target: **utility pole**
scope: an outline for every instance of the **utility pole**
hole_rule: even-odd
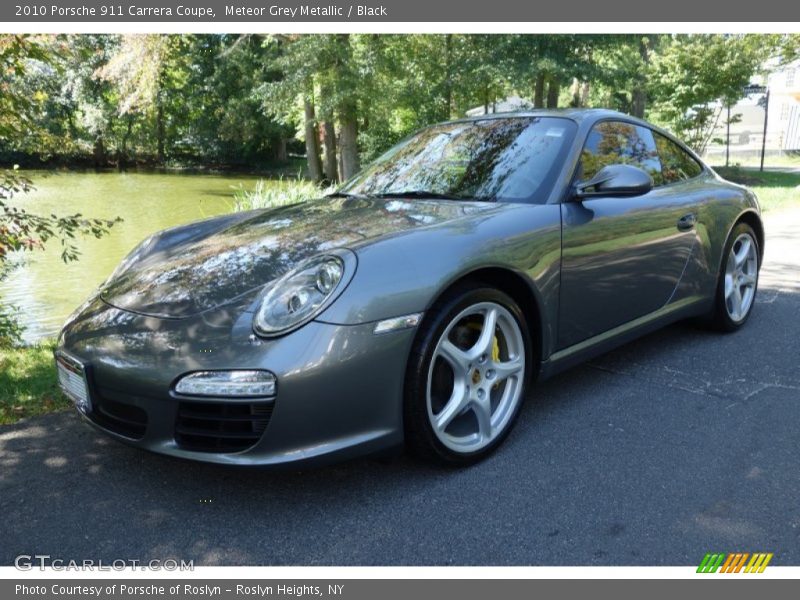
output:
[[[731,111],[731,107],[730,102],[728,102],[727,111],[727,116],[726,139],[726,159],[725,164],[726,168],[729,167],[729,161],[730,139],[730,131]]]
[[[764,107],[765,112],[764,119],[764,126],[762,142],[761,159],[760,166],[760,170],[762,173],[764,169],[765,151],[767,133],[768,121],[768,115],[769,105],[770,91],[768,87],[766,89]]]
[[[764,94],[763,107],[765,112],[764,117],[764,126],[763,130],[761,154],[760,167],[760,171],[763,172],[764,166],[768,120],[768,116],[770,92],[769,88],[765,85],[750,84],[744,87],[743,91],[745,95],[749,96],[752,94]],[[762,104],[759,100],[758,105]]]

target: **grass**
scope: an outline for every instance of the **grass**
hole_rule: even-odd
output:
[[[53,356],[54,341],[28,347],[0,347],[0,425],[13,423],[23,418],[44,414],[69,407],[70,403],[58,388]]]
[[[235,193],[235,211],[241,211],[255,209],[278,207],[297,203],[320,197],[333,191],[334,187],[324,188],[312,182],[299,179],[280,179],[267,181],[260,179],[253,190],[246,190],[240,187]]]
[[[738,167],[720,167],[715,169],[721,176],[731,181],[750,187],[757,195],[764,212],[772,212],[792,208],[800,208],[800,173],[794,172],[768,171],[760,172],[756,169],[746,169]]]
[[[800,154],[793,153],[791,154],[784,154],[780,155],[768,154],[765,159],[765,166],[768,168],[772,167],[791,168],[800,169]],[[758,151],[744,156],[731,154],[731,162],[746,168],[759,168],[761,159]],[[707,156],[707,160],[717,161],[724,158],[724,152],[720,155],[714,155],[713,158]]]

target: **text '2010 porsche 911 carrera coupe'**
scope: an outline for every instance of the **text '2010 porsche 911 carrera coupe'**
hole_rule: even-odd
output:
[[[687,317],[701,317],[719,330],[734,331],[746,322],[754,303],[764,243],[759,205],[752,191],[721,179],[681,142],[646,122],[606,110],[567,110],[488,115],[431,126],[401,142],[328,197],[297,204],[223,216],[163,231],[141,242],[99,289],[65,324],[55,353],[60,385],[88,422],[119,440],[160,453],[223,464],[270,465],[316,463],[393,450],[405,445],[419,456],[449,464],[470,464],[494,450],[511,430],[531,384],[653,329]]]

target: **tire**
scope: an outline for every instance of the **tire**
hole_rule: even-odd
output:
[[[752,312],[758,287],[758,278],[760,267],[760,250],[755,232],[748,224],[741,222],[732,229],[724,248],[715,294],[714,305],[710,320],[712,328],[724,332],[734,332],[743,327]]]
[[[466,466],[485,458],[499,446],[512,429],[524,400],[533,362],[529,329],[520,309],[513,299],[499,290],[483,285],[457,288],[442,298],[427,313],[415,340],[407,367],[404,391],[404,424],[406,444],[413,454],[429,461],[452,466]],[[486,329],[487,320],[496,322],[491,336]]]

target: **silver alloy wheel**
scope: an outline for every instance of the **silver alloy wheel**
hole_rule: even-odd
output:
[[[502,305],[492,302],[482,302],[471,306],[460,312],[448,325],[441,336],[434,351],[428,371],[426,401],[429,420],[435,435],[450,450],[460,453],[471,453],[484,448],[500,435],[508,425],[521,399],[523,388],[526,356],[522,331],[515,317]]]
[[[727,261],[724,280],[725,305],[728,316],[736,323],[741,322],[747,315],[752,305],[756,289],[758,273],[758,260],[755,242],[748,233],[742,233],[736,239],[731,247]]]

